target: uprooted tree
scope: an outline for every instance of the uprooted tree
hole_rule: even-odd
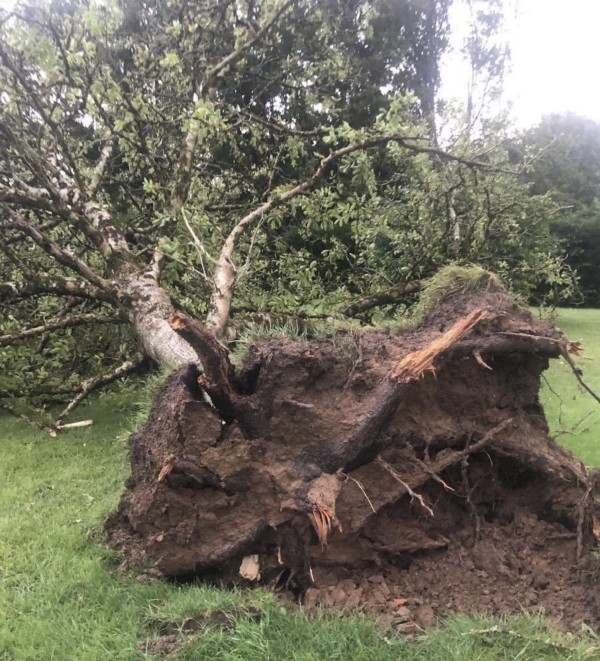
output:
[[[196,355],[166,321],[175,309],[186,310],[222,338],[233,312],[272,312],[361,315],[377,306],[396,306],[448,261],[475,262],[502,273],[511,288],[525,292],[541,282],[561,282],[560,251],[547,229],[550,201],[529,197],[516,175],[525,164],[510,163],[497,123],[461,126],[447,150],[440,148],[435,126],[439,59],[448,44],[447,0],[422,0],[237,2],[194,0],[101,3],[57,0],[0,13],[0,302],[4,313],[0,355],[4,374],[0,387],[2,397],[76,395],[59,416],[59,423],[88,393],[138,368],[144,361],[173,366],[196,360]]]
[[[391,590],[425,594],[431,608],[485,606],[481,598],[505,583],[513,598],[546,605],[570,621],[599,619],[593,592],[582,590],[595,532],[595,477],[550,439],[538,400],[539,378],[548,361],[577,348],[522,310],[486,272],[477,271],[478,293],[449,296],[405,333],[341,331],[322,341],[264,340],[256,343],[239,371],[231,363],[225,337],[232,310],[357,315],[400,301],[423,288],[423,281],[451,261],[474,262],[502,272],[511,289],[525,292],[563,277],[558,246],[546,229],[553,206],[546,197],[531,198],[516,176],[527,163],[514,164],[503,147],[503,130],[469,106],[466,122],[444,150],[436,133],[438,61],[447,45],[447,0],[207,2],[203,0],[103,2],[57,0],[46,6],[21,6],[0,16],[0,161],[1,303],[7,319],[0,339],[2,368],[23,378],[0,386],[3,395],[76,395],[58,416],[59,423],[89,392],[136,369],[146,359],[162,366],[179,366],[158,395],[145,426],[131,438],[132,473],[119,508],[108,523],[109,542],[137,559],[155,561],[166,574],[202,573],[270,581],[319,602],[348,606],[375,591],[385,603]],[[86,382],[49,380],[52,368],[62,375],[79,370]],[[339,587],[342,574],[357,590]]]
[[[568,359],[579,348],[515,303],[492,278],[480,292],[450,296],[431,308],[420,324],[395,335],[381,330],[337,334],[334,338],[304,342],[287,338],[268,338],[255,343],[239,373],[232,367],[223,348],[205,328],[179,312],[171,316],[170,326],[195,349],[205,368],[204,375],[192,364],[174,373],[156,397],[145,425],[130,437],[131,474],[118,510],[107,521],[108,542],[137,561],[154,563],[167,575],[198,575],[227,582],[247,580],[292,590],[307,603],[392,612],[397,601],[438,613],[451,608],[505,611],[527,606],[541,607],[568,626],[584,621],[596,627],[600,619],[597,557],[591,552],[597,541],[597,476],[550,438],[538,396],[541,375],[552,357]]]

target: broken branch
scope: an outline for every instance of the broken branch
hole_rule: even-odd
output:
[[[26,329],[13,333],[0,336],[0,346],[8,344],[12,342],[53,331],[77,326],[87,324],[96,324],[121,323],[123,319],[117,314],[111,314],[89,313],[51,320],[46,324]]]
[[[59,414],[55,420],[55,428],[60,429],[62,420],[79,404],[94,391],[101,387],[109,384],[131,372],[138,368],[144,361],[144,357],[140,354],[136,354],[133,359],[124,362],[116,369],[111,372],[92,378],[85,382],[81,390]]]

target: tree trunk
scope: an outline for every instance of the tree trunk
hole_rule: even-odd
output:
[[[151,270],[141,273],[137,273],[124,280],[124,291],[132,296],[132,302],[121,306],[122,312],[127,318],[143,352],[160,367],[178,367],[186,364],[198,362],[198,356],[186,340],[176,333],[168,323],[168,319],[175,311],[168,292],[158,284],[155,274]]]
[[[236,274],[232,259],[234,241],[229,237],[224,246],[222,252],[215,266],[215,271],[213,277],[213,290],[209,304],[209,311],[206,320],[206,328],[219,339],[224,338],[229,319],[232,301],[236,280]]]

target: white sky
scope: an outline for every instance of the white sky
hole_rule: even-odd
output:
[[[509,0],[517,5],[516,15],[512,15],[507,25],[507,39],[512,52],[511,71],[506,78],[506,102],[512,101],[514,119],[521,127],[533,124],[547,113],[572,111],[600,121],[600,0]],[[448,58],[443,70],[443,96],[466,98],[469,70],[457,55]],[[461,4],[466,0],[455,0],[456,6],[453,16],[453,25],[457,33],[456,38],[460,44],[461,25],[464,27],[467,16]],[[15,0],[0,0],[0,7],[8,8],[14,4]]]
[[[512,53],[510,69],[505,85],[506,102],[512,102],[513,111],[512,116],[519,125],[526,126],[535,123],[545,114],[571,111],[600,121],[600,0],[516,0],[516,10],[509,18],[506,29],[506,37]],[[448,58],[443,69],[443,96],[466,98],[469,75],[469,68],[456,55]],[[454,0],[457,4],[452,17],[453,27],[457,34],[455,38],[460,42],[461,27],[466,30],[465,24],[468,15],[461,4],[465,0]]]

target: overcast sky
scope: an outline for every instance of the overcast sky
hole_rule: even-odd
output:
[[[513,119],[523,127],[538,121],[544,113],[572,111],[600,121],[600,0],[508,0],[518,5],[516,15],[511,11],[506,34],[512,53],[511,71],[506,79],[506,99],[513,101]],[[459,56],[448,58],[443,70],[444,83],[442,92],[446,96],[465,98],[468,80],[468,68]],[[460,8],[464,0],[454,0],[457,5],[453,15],[458,41],[460,42],[460,29],[467,16]],[[0,7],[10,7],[15,0],[0,0]]]
[[[517,9],[507,18],[506,35],[512,55],[509,73],[506,80],[506,99],[513,102],[513,118],[523,127],[536,122],[545,114],[572,111],[600,121],[600,0],[512,0]],[[465,98],[468,87],[469,70],[457,55],[448,58],[443,70],[443,95]],[[453,13],[453,21],[458,30],[456,39],[460,39],[460,25],[464,25],[467,15],[460,5],[465,0],[456,0],[458,4]]]

